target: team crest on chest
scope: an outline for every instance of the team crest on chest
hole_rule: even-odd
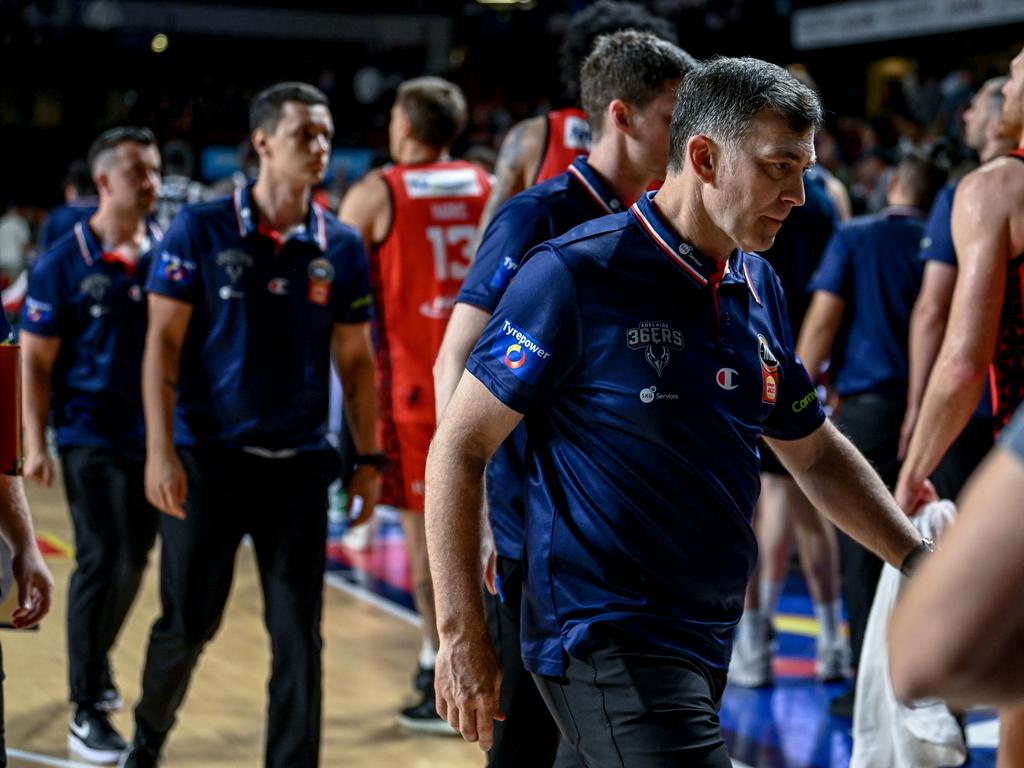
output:
[[[683,336],[682,331],[675,329],[668,323],[660,321],[642,321],[635,327],[627,330],[627,346],[633,350],[643,350],[646,361],[652,366],[660,377],[671,361],[672,351],[680,351],[683,347]]]
[[[773,405],[777,399],[779,378],[778,369],[778,360],[772,352],[765,337],[758,334],[758,353],[762,374],[762,402]]]
[[[89,307],[89,314],[94,318],[99,318],[111,311],[111,307],[103,303],[111,284],[111,280],[108,276],[101,274],[92,274],[83,279],[80,284],[80,292],[91,299],[92,303]]]
[[[325,258],[317,258],[310,262],[307,272],[309,280],[307,294],[308,301],[318,305],[325,306],[329,303],[331,287],[331,283],[335,275],[334,266]]]
[[[253,260],[251,256],[243,251],[235,249],[223,251],[217,254],[216,261],[217,266],[223,268],[229,279],[230,285],[222,286],[219,291],[220,297],[224,300],[235,298],[243,298],[244,294],[237,286],[244,273],[245,269],[253,266]]]

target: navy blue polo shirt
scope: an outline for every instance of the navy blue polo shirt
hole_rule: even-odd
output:
[[[71,231],[75,223],[91,218],[98,208],[96,198],[91,197],[64,204],[51,210],[40,232],[39,239],[39,247],[41,251],[49,248],[59,239]]]
[[[563,672],[563,651],[579,656],[591,649],[596,625],[618,626],[640,642],[691,655],[720,670],[727,668],[734,628],[742,612],[745,587],[758,552],[749,520],[760,489],[758,439],[763,435],[785,439],[803,438],[821,425],[825,417],[804,368],[795,355],[781,285],[766,261],[755,255],[734,252],[722,277],[717,264],[678,240],[645,195],[630,211],[588,222],[535,249],[503,297],[466,368],[507,406],[525,414],[527,429],[527,533],[522,648],[528,670],[555,676]]]
[[[526,256],[534,246],[553,238],[586,221],[624,209],[622,204],[606,186],[584,157],[578,157],[565,172],[518,194],[501,206],[486,230],[457,300],[493,312]],[[486,472],[487,504],[497,552],[502,557],[519,560],[522,556],[525,534],[524,482],[525,426],[520,425],[498,449],[488,465]]]
[[[209,445],[285,452],[324,448],[328,414],[331,334],[336,323],[364,323],[371,317],[371,300],[365,252],[359,234],[312,203],[306,223],[284,236],[259,225],[249,186],[226,198],[186,207],[177,215],[154,260],[146,290],[191,304],[193,310],[183,349],[175,415],[175,443],[182,446]]]
[[[836,295],[845,301],[843,321],[832,350],[835,389],[842,397],[865,393],[905,395],[908,375],[908,335],[911,311],[921,285],[923,270],[918,254],[924,230],[923,214],[915,208],[890,207],[874,215],[858,217],[840,226],[831,239],[821,263],[811,282],[811,291],[823,290]]]
[[[104,253],[87,220],[78,222],[31,266],[27,296],[22,311],[22,329],[41,336],[60,338],[61,344],[52,374],[52,404],[58,445],[106,447],[139,458],[144,452],[144,426],[141,397],[141,366],[147,322],[146,304],[143,289],[150,262],[149,248],[156,248],[161,233],[152,225],[149,231],[150,245],[134,265],[128,265],[114,254]]]
[[[937,194],[928,217],[920,245],[919,257],[922,262],[935,261],[957,268],[957,261],[951,231],[952,206],[956,188],[960,184],[958,180],[944,185]]]

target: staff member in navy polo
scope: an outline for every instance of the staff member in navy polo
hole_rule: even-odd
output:
[[[47,487],[53,482],[54,468],[46,446],[46,425],[51,407],[75,537],[76,567],[69,582],[67,632],[70,699],[76,706],[70,722],[69,747],[73,753],[90,762],[113,762],[127,745],[109,722],[107,712],[121,707],[108,656],[137,592],[156,533],[158,514],[145,498],[143,477],[144,437],[140,374],[146,323],[146,306],[142,289],[149,263],[148,251],[158,243],[159,232],[145,221],[155,207],[161,159],[152,132],[144,128],[122,127],[109,130],[96,139],[87,155],[99,195],[99,210],[53,244],[33,265],[23,311],[24,389],[26,476]]]
[[[150,321],[143,366],[143,389],[147,430],[146,491],[161,512],[161,615],[151,630],[132,749],[123,762],[129,766],[154,766],[202,649],[218,628],[230,587],[237,547],[247,532],[252,538],[262,586],[272,651],[265,764],[273,768],[307,768],[318,764],[321,714],[321,608],[326,539],[327,489],[338,473],[337,457],[325,439],[331,357],[341,377],[357,450],[363,452],[349,490],[363,501],[362,521],[371,513],[380,489],[374,438],[374,385],[369,329],[370,298],[365,254],[358,234],[310,201],[311,188],[325,173],[334,126],[325,96],[313,86],[283,82],[260,93],[251,106],[252,141],[261,161],[258,180],[231,197],[185,208],[175,220],[154,262],[149,281]]]
[[[899,470],[898,447],[899,431],[906,409],[908,361],[907,344],[911,308],[921,284],[922,266],[918,258],[926,213],[944,180],[944,173],[922,155],[911,155],[900,161],[888,190],[888,207],[878,214],[856,218],[841,226],[833,236],[811,282],[812,300],[800,332],[797,351],[813,378],[819,378],[825,362],[830,356],[834,390],[842,398],[834,421],[871,463],[889,488],[894,488]],[[857,667],[867,621],[882,565],[880,558],[848,536],[839,535],[844,592],[848,610],[853,668]],[[852,716],[852,700],[836,702],[835,713]]]
[[[752,59],[717,59],[688,73],[679,92],[670,130],[669,174],[661,190],[624,213],[595,220],[537,248],[509,287],[474,352],[436,434],[427,466],[427,524],[441,639],[437,676],[439,710],[468,739],[490,748],[501,678],[485,633],[477,589],[481,474],[492,451],[526,415],[528,462],[526,576],[522,653],[562,733],[588,766],[730,765],[716,718],[734,631],[756,550],[749,522],[759,485],[758,438],[763,435],[817,506],[896,565],[925,546],[864,460],[825,418],[791,343],[780,284],[764,260],[745,251],[769,247],[789,209],[803,202],[802,173],[813,160],[813,134],[822,112],[816,95],[779,67]]]
[[[568,171],[519,194],[503,205],[486,231],[453,310],[435,368],[435,398],[439,419],[457,384],[469,354],[530,248],[593,218],[623,210],[656,180],[664,179],[668,150],[668,129],[679,81],[696,63],[685,51],[649,33],[626,30],[599,38],[580,73],[583,102],[595,140],[589,157],[577,157]],[[487,600],[488,619],[503,672],[502,707],[508,718],[495,729],[495,746],[488,755],[489,766],[552,765],[558,732],[521,660],[519,624],[523,576],[521,563],[525,534],[524,479],[525,427],[519,427],[498,449],[487,468],[487,507],[493,536],[484,536],[490,556],[486,581],[493,597]]]

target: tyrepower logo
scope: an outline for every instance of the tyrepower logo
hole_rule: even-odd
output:
[[[535,382],[540,372],[552,354],[539,342],[527,333],[505,319],[490,352],[519,378],[530,383]]]

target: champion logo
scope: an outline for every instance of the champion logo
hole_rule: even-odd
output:
[[[721,389],[729,391],[736,389],[738,385],[737,381],[738,377],[738,372],[732,368],[723,367],[719,369],[716,375],[716,382]]]

